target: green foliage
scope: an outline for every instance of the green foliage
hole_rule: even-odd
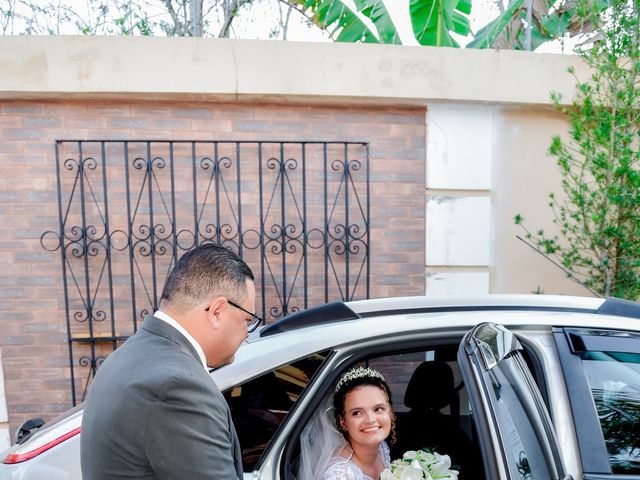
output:
[[[474,48],[489,48],[501,37],[507,37],[508,41],[511,31],[507,29],[513,21],[515,17],[520,15],[524,4],[524,0],[514,0],[509,6],[504,13],[481,29],[476,34],[474,40],[469,43],[467,47]]]
[[[400,44],[400,38],[396,28],[382,0],[354,0],[357,11],[353,12],[344,0],[289,0],[290,3],[299,5],[305,13],[311,11],[313,23],[326,30],[336,41],[365,42]],[[421,45],[458,47],[459,45],[451,35],[452,31],[465,37],[471,32],[468,16],[471,10],[471,0],[410,0],[409,7],[413,30],[416,39]],[[361,19],[360,15],[369,19],[373,24],[373,30]]]
[[[512,0],[502,14],[478,31],[467,47],[472,48],[505,48],[521,50],[528,49],[532,50],[546,42],[561,38],[566,34],[570,36],[592,32],[595,27],[594,19],[611,5],[611,0],[595,0],[590,5],[590,9],[585,8],[580,1],[568,0],[557,2],[551,2],[547,0],[532,0],[531,9],[531,22],[527,22],[527,3],[523,0]],[[528,29],[531,36],[531,45],[526,45],[526,35]],[[595,17],[591,15],[595,11]]]
[[[470,24],[467,16],[471,11],[471,0],[410,0],[410,13],[414,35],[416,39],[421,45],[441,46],[460,47],[451,35],[451,31],[466,37],[470,31]]]
[[[570,124],[569,141],[555,135],[552,139],[548,152],[556,158],[561,175],[562,199],[550,194],[550,202],[559,236],[548,236],[542,231],[531,233],[524,227],[521,214],[516,216],[515,223],[520,225],[544,252],[557,258],[567,270],[589,287],[606,296],[612,295],[636,300],[640,297],[640,109],[639,0],[624,1],[615,0],[604,15],[596,9],[587,11],[600,19],[599,28],[600,38],[590,50],[579,53],[591,70],[591,77],[585,80],[578,79],[574,71],[570,72],[576,79],[577,93],[570,106],[561,106],[559,95],[551,95],[557,108],[567,115]]]
[[[293,0],[288,2],[300,6],[305,13],[310,15],[314,24],[328,32],[336,41],[349,42],[382,43],[400,44],[400,40],[395,26],[382,0],[355,0],[357,11],[372,21],[374,28],[372,29],[363,21],[361,17],[341,0]]]
[[[147,35],[227,37],[239,34],[234,26],[256,17],[253,7],[269,2],[274,14],[269,19],[272,23],[269,36],[273,38],[281,35],[285,40],[290,14],[303,16],[305,21],[322,29],[335,41],[397,44],[401,43],[400,36],[385,5],[399,0],[113,0],[83,0],[86,10],[75,7],[74,0],[0,0],[0,34],[57,34],[80,33],[88,35]],[[478,31],[469,46],[475,48],[535,48],[546,41],[593,30],[593,25],[580,16],[582,0],[495,0],[499,4],[505,4],[505,10],[500,16]],[[415,40],[422,45],[459,47],[454,35],[468,37],[471,33],[469,18],[473,0],[408,0],[407,4]],[[601,10],[612,0],[598,0]]]

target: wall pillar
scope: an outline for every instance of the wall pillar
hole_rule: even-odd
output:
[[[489,292],[490,239],[491,235],[491,171],[493,120],[492,108],[488,106],[466,104],[458,105],[431,105],[427,111],[426,234],[426,295],[444,295],[455,294],[466,295],[485,294]]]
[[[2,356],[2,351],[0,348],[0,452],[8,448],[12,443],[10,439],[10,432],[6,402],[6,398],[3,369]]]

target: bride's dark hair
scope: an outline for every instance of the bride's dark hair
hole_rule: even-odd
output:
[[[341,426],[341,420],[344,416],[345,401],[347,394],[356,388],[362,386],[374,386],[380,388],[384,393],[389,406],[391,421],[390,443],[394,444],[396,439],[395,424],[395,415],[393,409],[392,396],[391,391],[382,374],[376,370],[370,368],[360,367],[355,367],[346,372],[339,380],[336,387],[333,398],[333,403],[336,426],[348,442],[347,432]]]

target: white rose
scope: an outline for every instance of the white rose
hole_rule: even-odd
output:
[[[420,459],[424,462],[428,464],[430,464],[436,462],[438,458],[437,454],[430,452],[429,452],[424,451],[420,452]]]
[[[412,450],[409,450],[403,454],[403,459],[406,460],[412,460],[416,458],[417,456],[417,452]]]
[[[451,462],[449,455],[440,455],[435,453],[433,458],[433,462],[429,466],[429,470],[436,478],[439,477],[447,478],[446,475],[450,472]]]
[[[380,480],[396,480],[399,478],[393,474],[389,469],[386,469],[382,471],[380,475]]]
[[[424,480],[425,478],[430,480],[431,476],[425,477],[425,473],[419,468],[415,468],[412,466],[404,466],[406,467],[401,467],[396,470],[396,474],[397,473],[401,474],[398,478],[401,480]]]

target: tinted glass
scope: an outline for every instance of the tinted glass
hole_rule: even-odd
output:
[[[585,352],[581,356],[597,411],[613,473],[634,474],[640,474],[640,354],[630,353],[602,352]]]
[[[319,353],[279,367],[223,393],[229,405],[242,450],[244,472],[252,471],[278,429],[294,405],[314,374],[319,368],[327,357],[327,353]]]
[[[495,367],[488,371],[483,373],[493,404],[509,472],[510,478],[525,480],[546,480],[552,478],[552,472],[549,468],[550,459],[546,458],[541,442],[545,441],[545,424],[536,395],[532,390],[534,384],[521,354],[515,354],[503,360]]]

